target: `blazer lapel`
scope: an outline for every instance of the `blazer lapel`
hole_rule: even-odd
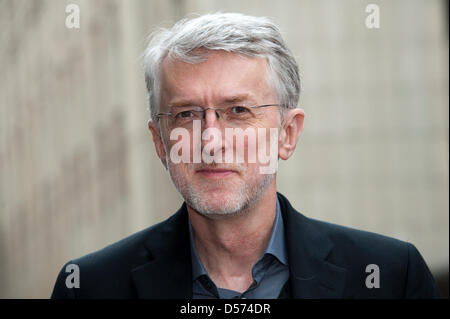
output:
[[[333,248],[334,244],[327,236],[316,229],[309,219],[297,212],[290,204],[284,196],[278,193],[278,197],[285,225],[286,233],[286,241],[288,253],[290,270],[291,292],[293,298],[342,298],[344,291],[347,270],[328,262],[327,258]]]
[[[279,200],[286,231],[286,241],[289,259],[291,292],[293,298],[342,298],[344,291],[347,270],[327,261],[328,256],[332,250],[334,245],[330,239],[315,228],[309,219],[294,210],[286,198],[278,192]],[[150,261],[133,269],[131,273],[132,279],[137,291],[139,298],[159,299],[169,299],[174,298],[181,299],[192,298],[192,270],[189,241],[188,218],[186,203],[167,221],[155,226],[144,245],[150,254]]]
[[[131,275],[137,291],[139,298],[159,299],[170,299],[175,298],[179,299],[192,298],[192,268],[191,264],[190,253],[187,212],[185,204],[167,221],[155,226],[155,230],[151,232],[148,238],[144,244],[151,256],[151,261],[133,269]]]

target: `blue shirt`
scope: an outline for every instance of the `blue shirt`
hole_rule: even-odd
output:
[[[194,236],[191,223],[189,222],[190,239],[193,282],[193,299],[230,299],[234,298],[261,299],[271,299],[278,298],[283,287],[289,277],[289,271],[285,241],[284,226],[279,203],[277,198],[276,209],[276,215],[270,239],[264,252],[260,258],[252,268],[252,272],[253,282],[247,290],[243,293],[223,288],[217,287],[209,276],[202,263],[196,251],[194,241]]]

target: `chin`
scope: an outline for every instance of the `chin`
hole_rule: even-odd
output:
[[[243,213],[256,204],[273,179],[274,175],[264,175],[260,180],[254,179],[243,180],[238,178],[224,179],[219,179],[212,182],[207,182],[203,179],[197,179],[195,175],[191,178],[187,178],[177,170],[169,170],[172,180],[177,189],[189,206],[202,215],[213,218],[216,217],[231,216]]]
[[[194,189],[188,189],[184,197],[187,203],[196,211],[205,216],[217,216],[232,215],[237,213],[242,210],[247,203],[247,199],[242,192],[238,193],[234,191],[220,190],[195,191]]]
[[[214,202],[209,202],[205,204],[204,202],[193,202],[190,206],[197,212],[202,215],[206,217],[215,219],[218,218],[222,218],[228,216],[234,216],[240,214],[244,212],[243,205],[240,203],[234,203],[226,202],[228,203]]]

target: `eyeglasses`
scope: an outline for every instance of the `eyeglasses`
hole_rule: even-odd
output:
[[[232,106],[221,108],[208,108],[204,109],[199,106],[180,107],[165,113],[159,113],[156,115],[158,119],[164,116],[167,116],[170,128],[179,127],[187,127],[195,120],[204,120],[206,116],[206,111],[212,110],[216,113],[217,118],[221,120],[223,124],[229,127],[240,127],[246,124],[250,125],[261,116],[259,110],[266,107],[273,106],[284,106],[280,104],[264,104],[266,105],[248,106]]]

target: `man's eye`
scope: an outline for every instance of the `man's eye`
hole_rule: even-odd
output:
[[[189,111],[184,111],[177,113],[175,117],[177,118],[184,119],[194,117],[195,115],[193,111],[187,110]]]
[[[234,114],[245,114],[250,112],[250,111],[247,107],[239,106],[235,106],[231,108],[231,112]]]

